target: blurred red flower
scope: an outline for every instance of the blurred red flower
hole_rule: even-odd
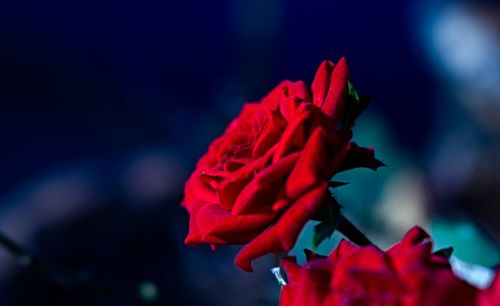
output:
[[[324,61],[318,69],[310,91],[302,81],[295,82],[285,81],[280,84],[258,103],[246,103],[238,117],[231,122],[224,134],[211,144],[208,151],[199,161],[194,172],[186,183],[183,204],[190,214],[190,229],[185,244],[209,244],[213,246],[229,244],[247,244],[236,257],[236,265],[247,271],[251,271],[251,260],[269,253],[288,252],[293,246],[305,222],[316,217],[325,205],[329,181],[335,173],[355,167],[367,167],[375,169],[382,164],[374,158],[373,150],[359,147],[350,141],[353,121],[365,107],[367,101],[358,97],[349,83],[349,70],[345,60],[341,59],[336,66],[331,61]]]
[[[296,264],[294,258],[286,258],[282,262],[288,278],[288,284],[283,286],[279,306],[326,305],[363,306],[399,306],[474,306],[477,289],[456,277],[453,273],[446,256],[432,253],[432,243],[429,236],[420,228],[414,226],[401,241],[385,252],[373,246],[358,247],[346,241],[342,241],[336,249],[327,257],[323,257],[309,254],[309,262],[301,267]]]

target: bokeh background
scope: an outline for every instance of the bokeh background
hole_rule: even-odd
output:
[[[257,272],[247,276],[231,263],[238,248],[220,248],[214,253],[207,247],[184,247],[188,216],[180,206],[183,183],[210,142],[220,134],[245,101],[256,101],[283,79],[311,81],[321,60],[347,58],[357,90],[372,97],[370,109],[360,118],[355,129],[355,139],[362,145],[376,147],[377,156],[389,166],[376,171],[354,170],[338,179],[352,183],[335,192],[347,215],[377,243],[385,247],[395,242],[415,223],[432,232],[438,247],[453,246],[458,259],[492,268],[500,263],[500,5],[495,1],[310,1],[286,0],[223,1],[1,1],[0,7],[0,230],[59,271],[96,286],[82,292],[68,289],[42,272],[31,269],[0,247],[0,305],[43,305],[276,305],[280,289],[269,270],[273,263],[272,257],[259,260]],[[311,245],[311,228],[305,229],[295,252]],[[319,252],[328,252],[340,238],[336,236],[319,247]]]

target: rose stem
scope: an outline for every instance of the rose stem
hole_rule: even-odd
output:
[[[342,214],[340,214],[340,218],[337,230],[341,233],[347,238],[354,243],[360,246],[362,246],[373,245],[373,244],[357,227]]]

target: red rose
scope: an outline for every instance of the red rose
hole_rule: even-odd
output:
[[[482,291],[478,294],[477,305],[478,306],[496,306],[500,305],[500,269],[498,270],[497,270],[495,278],[491,285],[486,289]]]
[[[280,306],[326,305],[361,306],[439,306],[475,306],[476,288],[455,277],[445,255],[432,254],[432,243],[429,236],[420,228],[414,226],[400,242],[385,252],[373,246],[358,247],[344,240],[327,258],[309,254],[309,262],[303,267],[296,265],[294,258],[286,258],[282,262],[288,278],[288,284],[283,286],[280,301]]]
[[[284,81],[273,90],[259,103],[246,103],[238,117],[231,122],[224,134],[211,144],[208,151],[199,161],[194,172],[186,183],[183,204],[190,214],[190,229],[185,244],[209,244],[213,247],[226,244],[247,244],[237,256],[236,264],[246,271],[251,271],[251,260],[272,252],[276,253],[287,252],[292,248],[302,228],[307,221],[315,217],[325,204],[329,181],[336,172],[356,167],[367,167],[375,169],[381,164],[374,157],[373,150],[359,147],[350,141],[352,121],[362,110],[366,104],[365,99],[354,99],[349,81],[349,71],[345,60],[341,59],[335,67],[331,61],[324,61],[318,69],[310,92],[304,82]]]

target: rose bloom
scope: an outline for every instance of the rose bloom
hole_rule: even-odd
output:
[[[301,306],[305,305],[328,306],[442,306],[475,306],[477,289],[455,276],[446,256],[438,253],[432,253],[432,243],[428,235],[420,228],[414,226],[401,241],[385,252],[373,246],[359,247],[343,240],[328,257],[323,257],[309,254],[309,262],[303,266],[298,266],[293,258],[289,257],[281,261],[288,278],[288,284],[283,286],[280,301],[280,306]]]
[[[283,81],[258,103],[246,103],[239,116],[230,123],[224,134],[213,142],[204,156],[200,159],[186,184],[183,205],[190,214],[189,233],[185,240],[187,245],[206,244],[213,246],[231,244],[246,244],[235,260],[237,265],[247,271],[251,271],[251,260],[269,253],[280,253],[289,251],[294,245],[301,230],[308,220],[316,218],[327,203],[328,183],[335,173],[355,167],[366,167],[375,169],[382,164],[374,158],[373,150],[359,147],[350,141],[352,135],[351,128],[355,118],[366,106],[366,100],[353,95],[349,80],[349,70],[345,60],[341,59],[336,65],[326,60],[320,65],[310,89],[302,82]]]

